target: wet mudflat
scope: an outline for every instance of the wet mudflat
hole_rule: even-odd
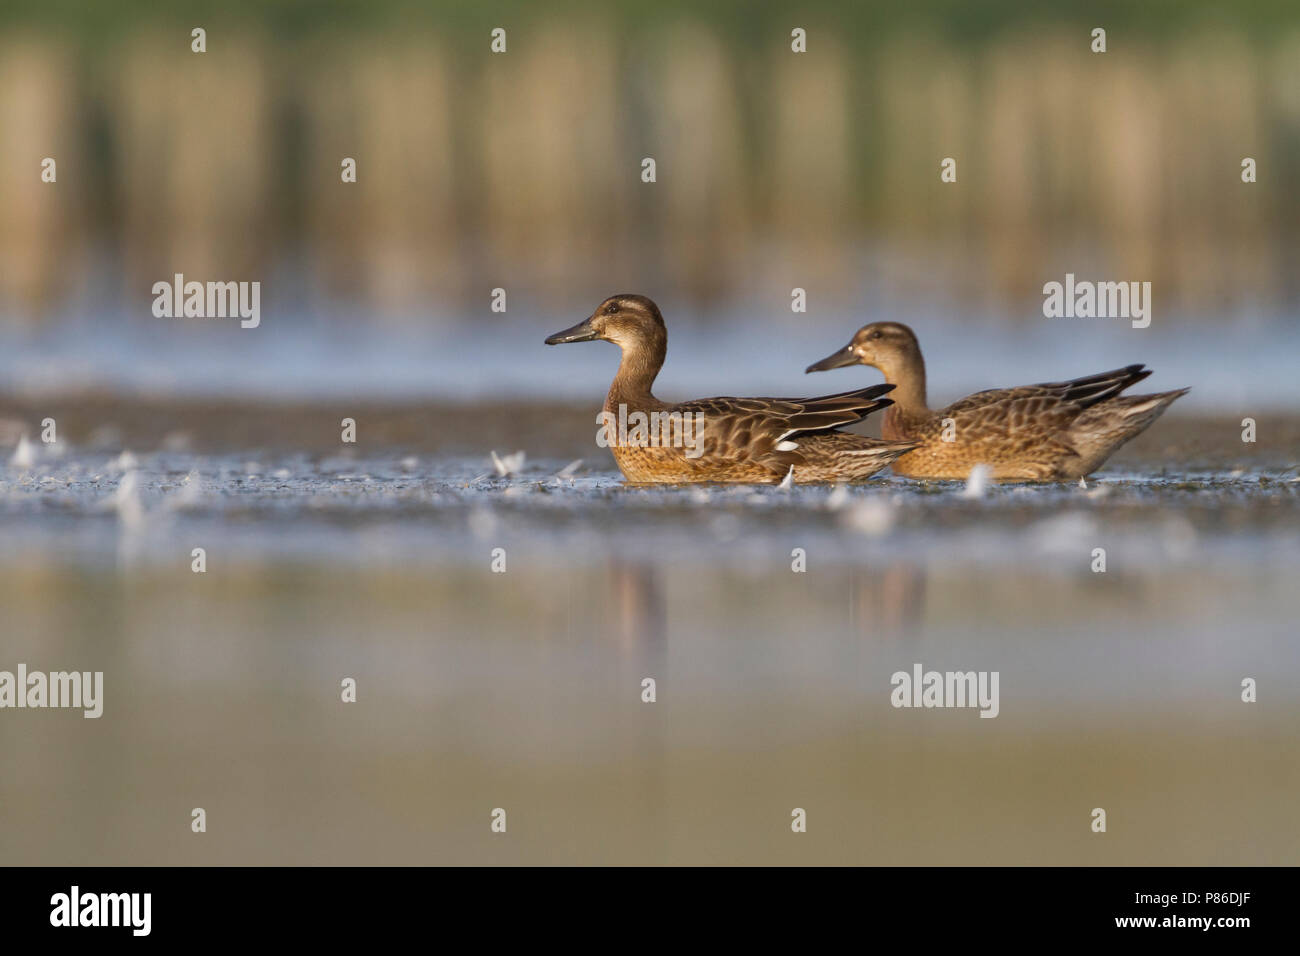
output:
[[[397,445],[383,450],[295,447],[293,434],[259,445],[206,447],[182,415],[168,441],[126,451],[122,424],[0,471],[0,601],[5,611],[2,667],[104,671],[104,717],[89,721],[75,711],[12,711],[0,726],[7,771],[0,783],[0,857],[18,863],[390,862],[1295,863],[1300,847],[1291,818],[1300,769],[1292,739],[1299,714],[1300,480],[1285,450],[1240,449],[1239,429],[1172,468],[1162,454],[1171,434],[1134,446],[1086,486],[992,486],[974,497],[962,486],[885,478],[850,488],[628,488],[598,459],[567,471],[568,456],[527,457],[502,477],[487,455]],[[1000,673],[999,716],[981,720],[977,710],[893,708],[891,674],[923,668]],[[525,427],[498,440],[498,454],[540,447]],[[209,834],[190,833],[190,808],[208,810]],[[808,810],[808,834],[790,834],[792,808]],[[1090,832],[1092,808],[1107,808],[1109,832]],[[494,807],[507,809],[508,834],[490,833]],[[357,680],[357,703],[340,702],[340,681]],[[1241,702],[1243,678],[1258,681],[1258,703]],[[656,680],[656,702],[642,702],[644,678]],[[193,549],[203,548],[207,571],[193,572]]]

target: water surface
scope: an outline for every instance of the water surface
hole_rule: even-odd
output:
[[[102,719],[65,711],[9,711],[1,715],[0,858],[17,863],[1296,863],[1293,798],[1300,778],[1293,735],[1300,709],[1294,573],[1300,554],[1300,485],[1288,471],[1203,471],[1155,478],[1116,469],[1085,487],[1001,487],[967,499],[961,487],[885,479],[850,488],[629,489],[604,470],[557,477],[567,461],[526,459],[519,475],[499,478],[482,458],[159,451],[125,456],[79,449],[0,477],[0,603],[5,608],[3,668],[103,670],[106,688]],[[999,671],[1000,713],[892,708],[890,675],[912,668]],[[1110,832],[1091,834],[1089,813],[1106,807]],[[207,809],[209,833],[190,833],[190,810]],[[790,833],[792,808],[809,812],[808,834]],[[1240,702],[1244,677],[1259,681],[1259,703]],[[508,834],[490,833],[490,813],[506,808]],[[357,679],[358,702],[340,702],[343,678]],[[657,702],[641,702],[644,678],[657,681]],[[206,551],[207,572],[190,570],[196,547]],[[1096,547],[1106,549],[1107,572],[1092,572]],[[791,570],[801,548],[807,571]]]

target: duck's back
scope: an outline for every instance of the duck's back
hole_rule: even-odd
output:
[[[1164,406],[1149,416],[1122,413],[1131,406],[1145,411],[1147,396],[1130,398],[1119,396],[1123,390],[1152,373],[1140,365],[1133,365],[1073,380],[982,391],[969,396],[921,420],[910,420],[903,412],[892,409],[886,420],[893,433],[921,441],[920,447],[894,464],[895,473],[913,477],[965,479],[976,464],[986,464],[994,479],[1043,481],[1077,478],[1098,467],[1117,446],[1150,423]]]

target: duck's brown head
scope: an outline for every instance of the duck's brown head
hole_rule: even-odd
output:
[[[905,324],[893,322],[877,322],[865,326],[858,330],[848,345],[806,368],[806,372],[823,371],[858,364],[876,367],[885,373],[887,380],[892,381],[920,359],[919,343],[911,329]]]
[[[633,294],[618,294],[605,299],[590,317],[570,328],[554,334],[544,341],[549,345],[596,340],[611,341],[626,350],[638,351],[661,346],[666,342],[666,331],[660,311],[653,301],[644,296]]]

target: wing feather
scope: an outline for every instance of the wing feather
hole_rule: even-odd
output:
[[[797,448],[800,436],[822,433],[857,423],[874,411],[892,404],[891,400],[879,397],[892,389],[892,385],[885,384],[841,393],[809,398],[740,398],[727,396],[689,401],[668,407],[668,412],[703,415],[702,454],[694,460],[707,467],[710,461],[744,459],[758,463],[778,474],[784,475],[791,466],[800,466],[807,463]]]

